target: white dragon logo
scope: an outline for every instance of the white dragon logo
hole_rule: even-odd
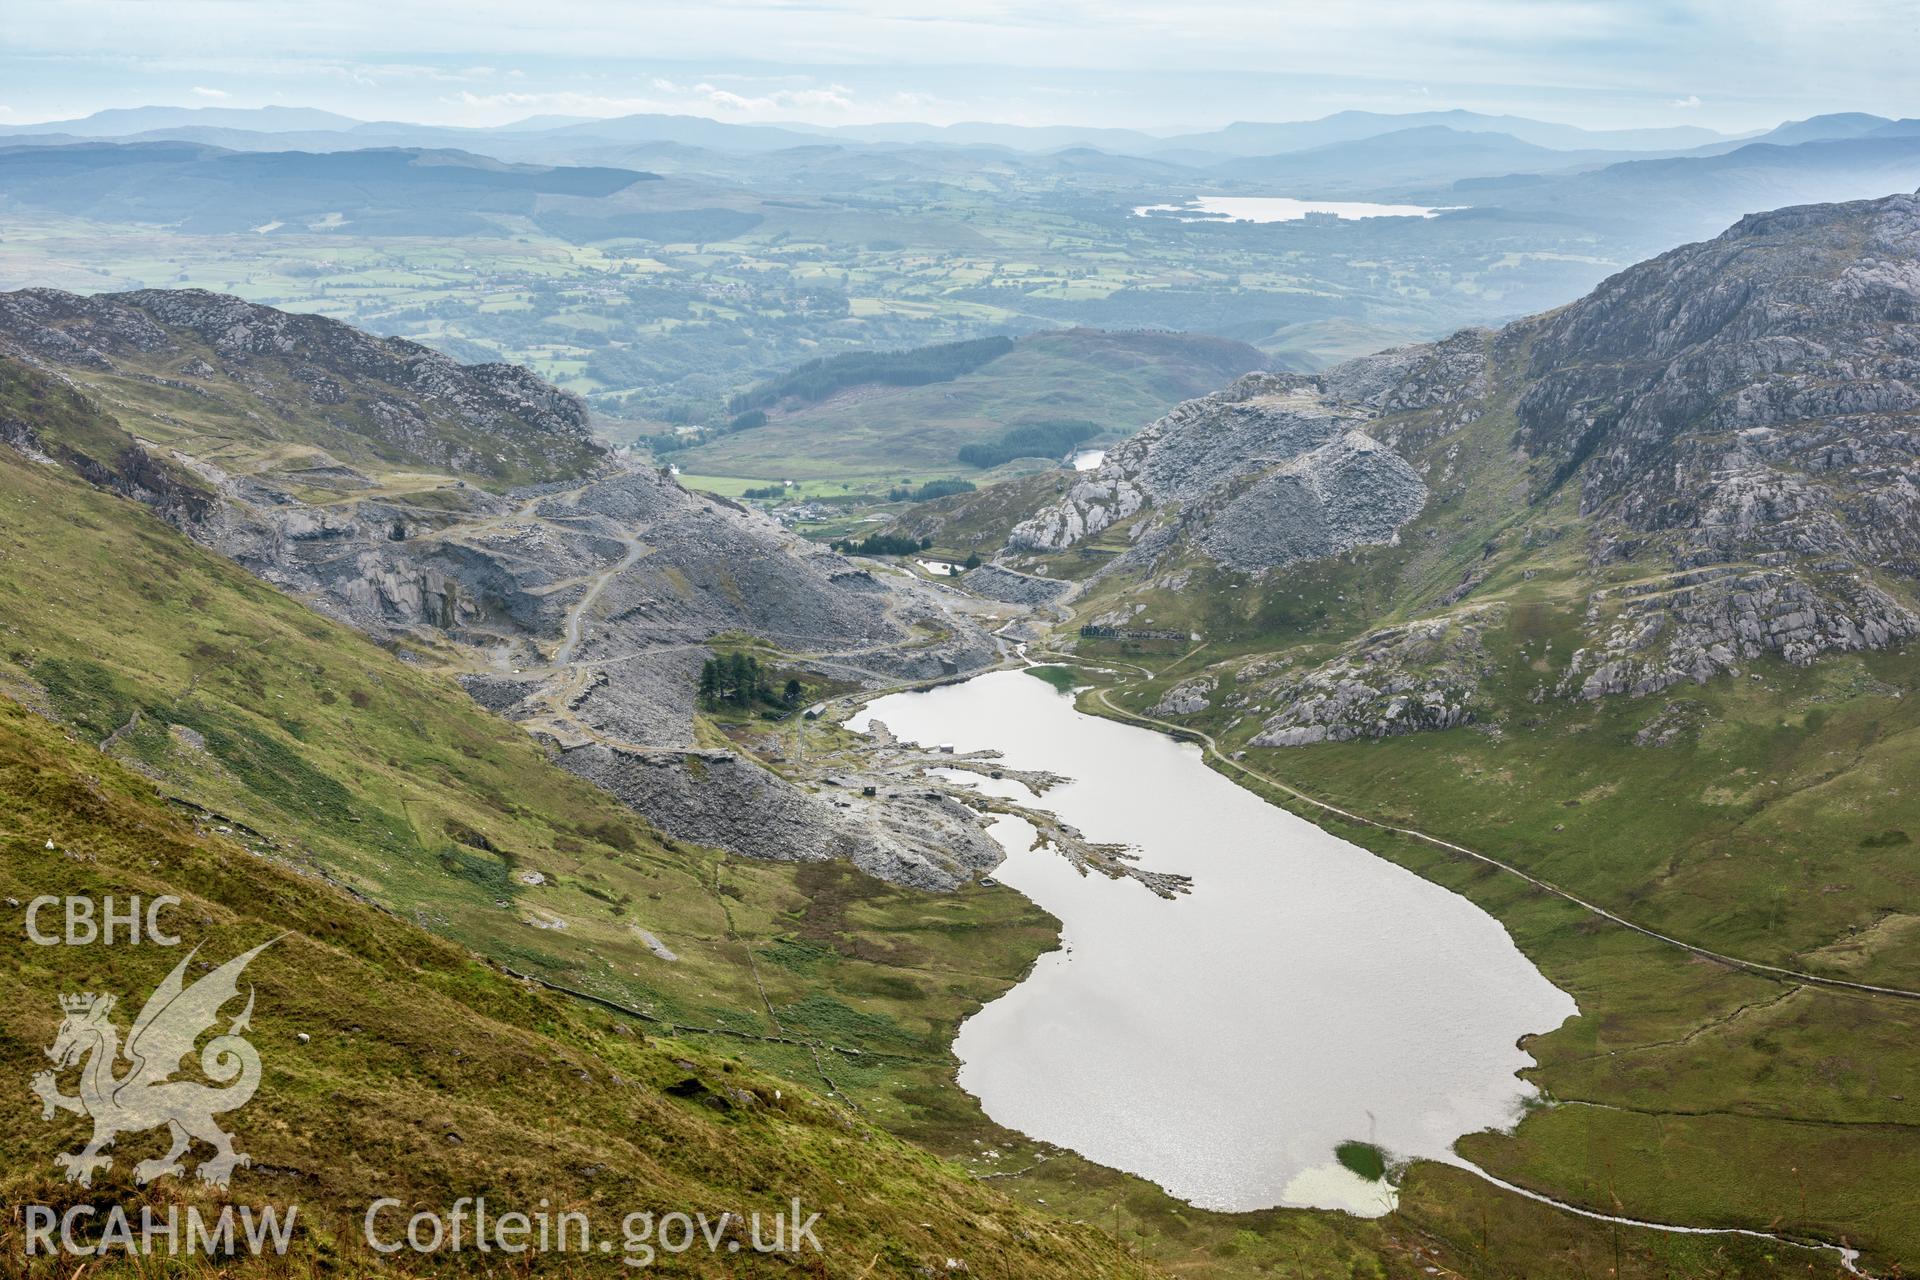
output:
[[[119,1134],[167,1126],[172,1146],[162,1157],[138,1162],[133,1173],[142,1186],[164,1176],[184,1176],[181,1159],[195,1138],[212,1146],[216,1154],[198,1164],[199,1179],[225,1189],[235,1166],[251,1164],[248,1156],[233,1150],[233,1136],[216,1125],[214,1116],[243,1107],[256,1092],[262,1071],[259,1053],[245,1037],[254,1004],[250,987],[246,1006],[225,1031],[208,1042],[200,1055],[200,1068],[215,1085],[171,1079],[202,1033],[213,1026],[223,1005],[237,996],[239,974],[276,939],[243,953],[183,989],[183,976],[198,947],[179,963],[149,998],[134,1022],[123,1052],[130,1069],[115,1076],[120,1050],[120,1029],[109,1019],[116,998],[92,993],[59,997],[65,1017],[47,1055],[57,1066],[34,1076],[31,1087],[41,1100],[43,1120],[62,1110],[91,1118],[95,1129],[83,1150],[54,1157],[69,1181],[88,1187],[96,1170],[111,1168],[112,1158],[101,1153]],[[81,1065],[78,1097],[60,1094],[56,1073]]]

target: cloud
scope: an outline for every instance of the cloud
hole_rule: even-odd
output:
[[[660,77],[649,78],[646,95],[593,94],[576,91],[505,91],[483,94],[465,90],[452,100],[474,112],[509,110],[607,117],[643,113],[689,113],[747,121],[824,117],[863,121],[884,104],[895,112],[920,99],[921,95],[896,94],[887,102],[864,107],[853,90],[841,84],[780,89],[757,95],[739,93],[704,80],[689,85]]]
[[[151,100],[218,101],[183,86],[218,85],[237,102],[284,96],[363,116],[479,123],[516,105],[472,106],[459,90],[527,89],[551,94],[536,109],[565,110],[566,92],[589,98],[576,113],[614,113],[643,106],[750,121],[818,117],[829,125],[898,117],[895,90],[928,91],[958,105],[917,109],[956,120],[1017,116],[1067,123],[1149,126],[1306,117],[1341,105],[1391,111],[1433,103],[1614,125],[1690,122],[1737,129],[1843,108],[1912,115],[1913,0],[1365,0],[1181,0],[808,0],[331,0],[323,5],[223,0],[1,0],[0,80],[17,112],[44,119]]]
[[[772,115],[790,111],[826,110],[843,113],[852,112],[855,108],[851,89],[837,84],[819,88],[777,90],[762,96],[745,96],[704,82],[693,87],[692,93],[710,107],[724,111],[753,116]]]
[[[229,98],[230,94],[224,90],[203,86],[196,86],[191,89],[191,93],[197,97],[215,100],[223,100]]]

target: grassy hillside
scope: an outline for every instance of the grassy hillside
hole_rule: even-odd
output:
[[[279,1040],[264,1054],[274,1074],[296,1053],[335,1054],[287,1086],[272,1131],[241,1129],[259,1162],[331,1212],[382,1178],[422,1204],[477,1183],[538,1196],[550,1165],[565,1203],[650,1205],[636,1181],[610,1181],[580,1135],[678,1132],[649,1112],[609,1114],[590,1083],[615,1076],[674,1089],[657,1102],[761,1113],[721,1082],[762,1094],[796,1080],[852,1113],[838,1133],[874,1124],[952,1161],[1038,1214],[1097,1224],[1154,1262],[1189,1275],[1415,1277],[1436,1264],[1464,1274],[1526,1275],[1544,1245],[1575,1274],[1613,1265],[1631,1276],[1748,1276],[1805,1267],[1797,1252],[1773,1268],[1755,1243],[1629,1233],[1623,1241],[1443,1170],[1418,1169],[1397,1216],[1375,1223],[1297,1210],[1223,1216],[1190,1209],[1149,1185],[991,1125],[954,1083],[950,1042],[960,1019],[1014,983],[1057,937],[1055,922],[1005,887],[931,896],[883,884],[837,862],[793,867],[740,860],[667,841],[607,796],[552,766],[521,730],[483,712],[445,676],[319,616],[188,541],[141,506],[83,483],[75,471],[125,486],[131,464],[98,472],[88,462],[121,455],[128,432],[96,405],[22,374],[14,395],[50,465],[0,447],[0,690],[68,724],[78,745],[15,717],[113,795],[154,787],[211,834],[186,842],[225,853],[203,880],[175,871],[170,855],[94,842],[94,810],[63,791],[43,801],[35,788],[61,770],[37,758],[1,777],[10,897],[24,902],[45,883],[191,893],[214,950],[238,951],[275,917],[333,948],[318,960],[293,948],[259,961],[260,986],[304,966],[320,985],[255,1018],[261,1035],[310,1036],[298,1051]],[[867,1253],[829,1274],[888,1275],[958,1257],[983,1276],[1126,1275],[1131,1264],[1068,1231],[1060,1253],[969,1252],[946,1242],[940,1174],[873,1205]],[[136,952],[114,953],[112,969],[60,972],[35,951],[11,1003],[34,1008],[65,984],[136,993],[166,968]],[[466,953],[631,1012],[641,1029],[680,1040],[660,1057],[622,1056],[593,1011],[531,995]],[[485,1016],[520,1026],[489,1001],[537,1010],[539,1042],[523,1059],[466,1044],[457,1008],[436,1023],[441,1001],[471,994]],[[696,1162],[660,1186],[765,1189],[786,1166],[771,1146],[744,1139],[714,1157],[726,1176]],[[831,1182],[896,1184],[877,1137],[877,1164],[850,1177],[839,1149],[797,1140],[794,1157]],[[841,730],[801,720],[778,730],[809,758],[845,747]],[[0,1048],[25,1064],[52,1032],[51,1006]],[[904,1247],[884,1242],[883,1209],[914,1205]],[[0,1194],[52,1201],[51,1165]],[[620,1179],[656,1176],[621,1147]],[[996,1245],[1027,1247],[1040,1232],[1016,1225]],[[414,953],[455,958],[459,984]],[[352,938],[361,920],[382,930],[359,952]],[[329,968],[336,951],[378,968]],[[519,1085],[559,1061],[537,1093]],[[1012,1222],[980,1207],[975,1223]],[[34,1125],[9,1141],[39,1142]]]
[[[844,1048],[902,1048],[935,1079],[948,1068],[951,1028],[966,1011],[1012,984],[1055,935],[1051,920],[1010,891],[927,897],[868,882],[852,870],[746,862],[667,840],[607,794],[552,764],[531,736],[475,704],[451,677],[384,649],[193,544],[139,505],[86,485],[70,472],[0,447],[0,688],[57,717],[174,795],[242,830],[251,842],[509,966],[683,1025],[727,1029],[740,1037],[781,1036],[789,1006],[820,1016],[808,1000],[827,987],[846,1016],[829,1038]],[[81,400],[66,417],[43,413],[41,444],[113,439],[118,425]],[[742,1040],[784,1068],[818,1079],[822,1068],[805,1047]],[[819,952],[807,964],[754,967],[753,950],[797,939]],[[879,1090],[879,1080],[848,1063],[846,1088]],[[930,949],[906,945],[920,933],[935,937]]]
[[[0,1043],[0,1065],[21,1082],[42,1066],[62,1015],[55,996],[81,989],[119,994],[122,1024],[184,953],[159,946],[38,948],[27,943],[15,904],[41,894],[180,896],[169,922],[216,962],[277,937],[246,973],[256,992],[249,1035],[264,1063],[253,1102],[223,1120],[253,1163],[233,1173],[233,1203],[296,1209],[291,1260],[242,1264],[239,1274],[362,1274],[383,1263],[364,1245],[359,1222],[377,1196],[405,1205],[388,1239],[415,1207],[445,1212],[458,1196],[486,1194],[496,1213],[548,1205],[581,1212],[620,1255],[624,1216],[636,1212],[770,1215],[794,1198],[819,1214],[820,1254],[794,1262],[754,1253],[744,1230],[729,1231],[739,1251],[659,1256],[661,1273],[696,1275],[909,1275],[962,1258],[976,1274],[1071,1277],[1146,1273],[1097,1232],[1019,1205],[962,1172],[851,1117],[844,1107],[701,1048],[638,1034],[632,1020],[539,991],[393,915],[357,902],[165,805],[148,782],[11,701],[0,697],[0,791],[8,802],[0,833],[0,883],[10,902],[0,989],[15,1016]],[[23,1105],[1,1139],[0,1202],[8,1207],[0,1243],[10,1265],[23,1262],[21,1205],[196,1206],[210,1218],[227,1198],[189,1179],[134,1186],[131,1166],[165,1146],[159,1134],[123,1134],[112,1165],[85,1191],[61,1180],[51,1157],[84,1141],[80,1119],[41,1123]],[[518,1261],[514,1274],[620,1274],[617,1261],[555,1254]],[[445,1274],[473,1263],[401,1261],[393,1274]],[[88,1274],[156,1274],[124,1259]],[[167,1275],[213,1274],[213,1266],[167,1266]]]
[[[580,476],[599,463],[604,450],[588,436],[585,406],[518,367],[499,364],[464,365],[405,340],[377,338],[325,317],[293,314],[202,291],[149,291],[88,297],[48,290],[0,293],[0,351],[69,370],[101,401],[137,418],[142,439],[187,453],[230,474],[274,473],[284,484],[326,492],[384,482],[404,484],[409,473],[425,470],[501,487]]]
[[[1007,427],[1036,423],[1092,421],[1113,439],[1131,433],[1182,400],[1208,391],[1265,362],[1260,352],[1241,343],[1195,335],[1075,329],[1040,333],[1019,340],[1010,352],[954,379],[914,387],[868,386],[845,390],[819,403],[768,410],[768,425],[730,435],[674,457],[683,470],[708,475],[801,479],[978,474],[956,459],[961,446],[993,442]]]
[[[1911,853],[1920,804],[1909,782],[1920,759],[1920,653],[1828,654],[1805,668],[1769,656],[1742,664],[1741,674],[1646,695],[1582,701],[1544,696],[1558,664],[1590,634],[1589,597],[1600,584],[1633,599],[1646,568],[1589,560],[1575,485],[1529,503],[1526,470],[1513,464],[1513,404],[1508,393],[1468,427],[1439,430],[1436,414],[1388,419],[1374,428],[1448,483],[1394,545],[1272,571],[1256,584],[1194,558],[1187,588],[1176,593],[1119,574],[1096,585],[1081,607],[1088,617],[1134,600],[1147,606],[1134,624],[1201,632],[1202,647],[1082,642],[1081,652],[1141,663],[1157,675],[1110,694],[1114,704],[1143,715],[1183,680],[1218,682],[1206,712],[1165,717],[1210,734],[1235,764],[1215,763],[1258,791],[1261,774],[1355,813],[1420,830],[1496,857],[1628,920],[1710,951],[1819,976],[1920,990],[1912,943],[1920,911],[1920,880]],[[1325,815],[1266,787],[1268,796],[1477,900],[1509,926],[1521,948],[1580,1005],[1582,1016],[1528,1046],[1541,1065],[1531,1078],[1564,1106],[1533,1112],[1513,1136],[1475,1135],[1461,1150],[1509,1180],[1596,1210],[1670,1222],[1763,1229],[1861,1246],[1876,1273],[1920,1259],[1920,1238],[1903,1206],[1920,1192],[1910,1158],[1920,1145],[1920,1092],[1907,1046],[1920,1031],[1920,1002],[1756,975],[1636,934],[1478,862]],[[1362,650],[1387,627],[1437,615],[1471,627],[1477,637],[1459,658],[1476,723],[1450,730],[1286,748],[1253,746],[1263,720],[1241,703],[1259,685]],[[1084,558],[1065,554],[1052,567],[1071,574]]]
[[[1055,470],[1018,477],[968,493],[913,505],[897,515],[884,532],[917,538],[932,537],[936,551],[963,559],[976,549],[985,557],[1004,545],[1011,529],[1044,503],[1052,501],[1073,482],[1071,473]]]
[[[1875,1275],[1920,1256],[1907,1204],[1920,1190],[1911,1170],[1920,1080],[1907,1047],[1920,1032],[1920,1003],[1743,972],[1626,930],[1486,865],[1368,827],[1334,821],[1258,781],[1261,774],[1369,818],[1411,826],[1502,859],[1603,908],[1696,946],[1828,977],[1920,989],[1911,943],[1920,897],[1908,835],[1920,822],[1908,779],[1920,757],[1920,654],[1838,659],[1808,670],[1768,663],[1758,680],[1692,690],[1682,699],[1544,710],[1521,732],[1496,735],[1468,730],[1284,750],[1249,747],[1225,715],[1196,720],[1242,763],[1229,776],[1475,900],[1501,919],[1547,976],[1577,999],[1582,1015],[1527,1046],[1541,1065],[1528,1076],[1562,1106],[1534,1111],[1512,1136],[1478,1134],[1461,1145],[1467,1156],[1507,1179],[1595,1210],[1687,1224],[1762,1228],[1861,1246]],[[1685,726],[1666,747],[1636,746],[1635,735],[1663,713]],[[1111,695],[1124,707],[1147,709],[1177,676]],[[1524,615],[1501,643],[1530,644]]]
[[[817,403],[840,391],[859,386],[917,386],[946,381],[973,371],[1013,350],[1014,340],[1001,335],[902,351],[844,353],[811,361],[733,397],[727,407],[736,414],[786,403]]]

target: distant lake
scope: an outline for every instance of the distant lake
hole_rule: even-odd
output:
[[[1448,209],[1408,205],[1393,205],[1361,202],[1307,201],[1284,197],[1202,197],[1180,205],[1165,204],[1135,207],[1133,214],[1138,217],[1165,216],[1182,221],[1220,221],[1266,223],[1303,220],[1309,214],[1325,214],[1345,220],[1379,217],[1432,217]]]
[[[1071,459],[1071,465],[1075,471],[1088,471],[1096,469],[1103,463],[1107,451],[1103,448],[1081,449],[1074,453]]]

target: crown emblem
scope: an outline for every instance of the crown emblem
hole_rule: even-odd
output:
[[[118,997],[109,993],[71,992],[56,995],[65,1017],[44,1055],[54,1065],[31,1076],[31,1090],[40,1100],[43,1121],[63,1111],[92,1119],[92,1136],[80,1151],[60,1154],[55,1161],[71,1183],[89,1187],[95,1173],[115,1163],[103,1150],[124,1133],[166,1127],[176,1141],[165,1155],[138,1162],[131,1171],[136,1186],[184,1174],[180,1160],[194,1140],[214,1147],[214,1155],[200,1162],[196,1174],[202,1184],[227,1189],[233,1169],[250,1164],[250,1157],[234,1149],[234,1137],[219,1126],[216,1117],[244,1106],[257,1091],[262,1069],[258,1051],[245,1037],[255,1005],[249,988],[245,1007],[219,1031],[222,1007],[239,999],[239,981],[247,965],[270,945],[270,939],[186,984],[185,978],[199,948],[181,959],[147,999],[122,1046],[120,1027],[109,1021]],[[203,1037],[213,1033],[198,1055],[199,1072],[212,1084],[174,1080]],[[63,1094],[57,1078],[70,1070],[79,1072],[79,1094]],[[130,1066],[118,1070],[122,1057]]]

